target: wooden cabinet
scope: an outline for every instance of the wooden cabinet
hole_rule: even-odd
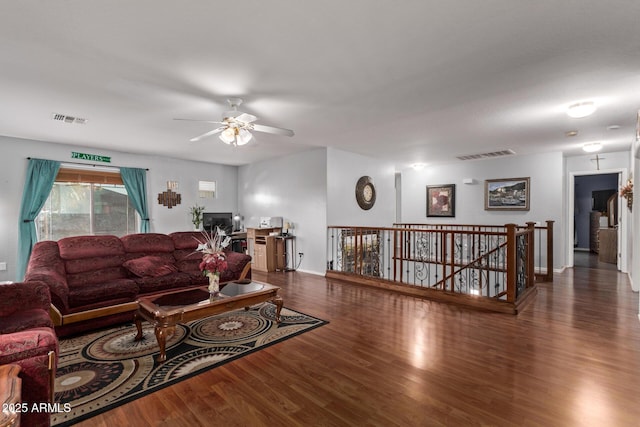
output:
[[[594,253],[598,253],[599,249],[598,237],[598,232],[600,228],[600,223],[601,213],[598,211],[593,211],[590,213],[589,238],[589,243],[590,251]]]
[[[618,249],[617,238],[617,234],[618,230],[615,228],[603,228],[599,230],[599,234],[598,238],[599,242],[599,254],[598,259],[602,262],[617,264]]]
[[[249,250],[252,257],[252,268],[257,271],[268,272],[276,271],[276,251],[275,236],[268,235],[273,232],[279,232],[281,228],[249,228],[247,231],[247,237],[249,245]]]

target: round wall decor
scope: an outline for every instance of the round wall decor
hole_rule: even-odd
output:
[[[357,182],[355,190],[356,200],[359,206],[364,210],[368,210],[372,208],[375,203],[376,197],[376,191],[373,182],[372,178],[368,176],[362,176]]]

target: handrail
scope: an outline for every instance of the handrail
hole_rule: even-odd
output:
[[[537,233],[545,229],[552,229],[552,220],[550,226],[540,227],[532,223],[522,226],[514,224],[482,226],[476,225],[426,224],[395,224],[391,227],[349,226],[329,226],[327,238],[327,276],[346,276],[359,281],[372,281],[387,289],[391,287],[406,291],[408,286],[413,293],[425,290],[455,295],[471,295],[516,306],[520,300],[527,297],[534,286],[537,273],[534,263]],[[553,241],[546,235],[547,244]],[[552,263],[552,256],[547,255]],[[548,272],[553,270],[547,266]]]

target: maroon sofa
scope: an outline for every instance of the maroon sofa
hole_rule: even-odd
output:
[[[20,366],[21,390],[21,399],[28,410],[21,413],[21,425],[33,427],[50,426],[50,414],[45,411],[31,411],[33,404],[53,403],[55,374],[59,351],[58,342],[49,313],[50,301],[49,287],[44,283],[35,281],[26,283],[18,283],[0,284],[0,365],[13,364]]]
[[[27,268],[25,282],[42,281],[48,285],[51,293],[51,314],[58,336],[65,336],[118,323],[132,321],[137,305],[136,301],[139,296],[182,288],[207,285],[208,281],[198,268],[203,256],[195,250],[204,236],[199,232],[178,232],[170,234],[146,233],[128,235],[121,238],[109,235],[97,236],[80,236],[64,238],[58,241],[42,241],[34,246]],[[221,273],[221,283],[251,277],[250,265],[251,257],[245,254],[227,251],[228,269]]]

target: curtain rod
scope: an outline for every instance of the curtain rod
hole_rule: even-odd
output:
[[[60,161],[61,163],[87,166],[98,167],[102,167],[109,168],[120,169],[120,166],[104,165],[90,164],[88,163],[74,162]],[[28,161],[29,160],[33,159],[31,157],[27,157]],[[146,168],[143,170],[150,171],[148,170],[150,169]]]

